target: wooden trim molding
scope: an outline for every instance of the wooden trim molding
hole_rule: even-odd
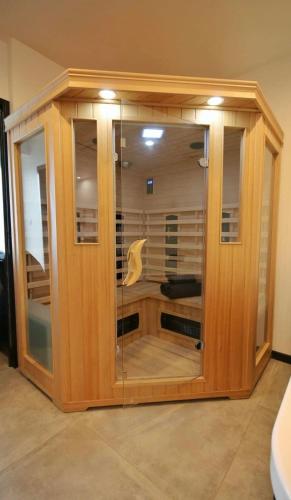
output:
[[[256,109],[262,112],[279,141],[283,143],[283,132],[267,102],[258,83],[253,81],[230,80],[184,76],[161,75],[137,73],[88,70],[69,68],[62,73],[33,98],[5,119],[6,130],[10,129],[47,104],[51,101],[66,95],[66,92],[72,89],[96,89],[108,87],[118,91],[164,93],[185,94],[210,97],[219,94],[223,97],[239,98],[253,101]]]

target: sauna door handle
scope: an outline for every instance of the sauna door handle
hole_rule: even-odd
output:
[[[127,275],[124,280],[122,284],[128,286],[132,286],[140,278],[142,271],[142,261],[141,254],[142,248],[147,239],[141,239],[139,240],[135,240],[130,246],[127,254],[128,270]]]

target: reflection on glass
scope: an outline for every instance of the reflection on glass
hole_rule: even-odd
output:
[[[79,243],[96,243],[98,240],[98,204],[97,195],[98,191],[97,184],[97,124],[95,120],[74,120],[74,140],[75,162],[75,196],[76,218],[76,241]]]
[[[241,176],[242,154],[243,130],[241,129],[229,127],[224,127],[223,167],[222,207],[221,238],[221,242],[235,242],[239,241],[240,209],[240,196]]]
[[[263,181],[262,206],[261,213],[260,246],[259,263],[259,293],[258,300],[257,323],[257,349],[267,341],[267,319],[268,305],[267,301],[268,295],[268,285],[269,265],[271,225],[272,205],[273,183],[273,155],[266,145],[265,154]]]
[[[22,185],[22,196],[24,227],[24,245],[27,281],[27,339],[28,353],[38,362],[48,370],[52,371],[51,332],[50,298],[49,264],[48,241],[47,205],[45,151],[44,132],[41,132],[20,143],[20,162]]]
[[[136,123],[122,121],[114,124],[116,204],[116,272],[117,294],[117,377],[131,379],[174,377],[198,377],[201,373],[201,353],[195,347],[202,341],[203,305],[202,299],[205,214],[204,202],[205,190],[205,169],[199,167],[198,161],[205,156],[205,128],[191,124],[179,125],[169,125],[154,123]],[[123,282],[128,270],[127,251],[134,240],[147,240],[142,248],[142,273],[138,281],[131,286],[124,286]],[[163,130],[159,138],[153,136],[156,130]],[[148,131],[149,137],[144,136],[145,127]]]

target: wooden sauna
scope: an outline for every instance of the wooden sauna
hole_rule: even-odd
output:
[[[276,229],[280,162],[283,134],[257,83],[252,82],[69,69],[52,82],[30,101],[5,119],[9,141],[11,197],[19,367],[21,373],[43,390],[62,411],[84,410],[89,407],[216,397],[244,398],[249,396],[271,355],[276,247]]]

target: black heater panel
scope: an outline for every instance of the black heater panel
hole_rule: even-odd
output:
[[[139,313],[135,313],[131,315],[124,318],[119,319],[117,322],[117,337],[120,337],[128,333],[137,329],[138,329],[139,325]]]
[[[165,313],[161,313],[161,327],[163,328],[188,337],[200,340],[201,330],[201,325],[199,322],[185,318],[183,318]]]

